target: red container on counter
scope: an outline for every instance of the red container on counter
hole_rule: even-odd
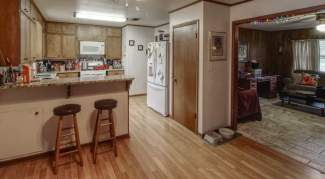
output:
[[[31,77],[30,79],[31,74],[30,67],[27,65],[23,65],[22,70],[23,79],[23,83],[30,83],[31,81]]]

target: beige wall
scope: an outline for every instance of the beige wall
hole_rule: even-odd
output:
[[[207,2],[201,2],[170,14],[170,27],[171,41],[172,43],[173,26],[183,23],[195,20],[199,20],[199,77],[198,124],[198,132],[202,134],[210,130],[222,127],[227,126],[229,117],[228,114],[228,101],[227,97],[229,92],[228,85],[228,70],[227,68],[229,60],[210,62],[209,59],[208,41],[209,37],[208,35],[209,31],[224,32],[229,33],[229,27],[230,9],[229,7]],[[172,92],[172,79],[173,59],[172,52],[173,48],[171,42],[170,57],[171,61],[170,65],[171,73],[170,79],[171,82],[170,87]],[[171,102],[172,100],[172,93],[171,95]],[[171,106],[171,112],[172,110],[172,103]]]
[[[204,60],[203,94],[203,119],[202,128],[203,132],[204,132],[218,128],[227,126],[229,117],[228,112],[228,96],[230,91],[228,87],[229,83],[229,78],[227,66],[230,61],[226,59],[223,61],[215,61],[211,62],[209,59],[209,31],[220,32],[225,32],[228,38],[229,37],[229,28],[230,8],[226,6],[216,4],[208,2],[204,2],[204,27],[203,32],[204,39],[203,46],[204,52],[203,56]],[[230,38],[227,39],[228,44],[230,42]]]
[[[203,19],[204,14],[203,13],[203,7],[204,3],[200,2],[188,7],[170,14],[170,113],[172,113],[173,106],[172,105],[172,101],[173,96],[172,92],[173,86],[173,79],[172,75],[173,71],[173,48],[172,43],[173,39],[173,26],[192,21],[197,20],[199,20],[199,31],[201,32],[199,35],[200,42],[199,43],[199,87],[198,94],[199,92],[198,98],[199,96],[198,105],[198,132],[202,134],[203,128],[202,124],[203,118],[203,38],[204,40],[202,31],[204,22]]]

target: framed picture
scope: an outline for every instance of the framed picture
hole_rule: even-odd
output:
[[[227,56],[227,50],[226,43],[227,39],[226,34],[225,32],[210,32],[209,35],[209,43],[210,50],[209,48],[210,54],[210,61],[217,61],[226,60]]]
[[[248,48],[248,43],[241,42],[239,45],[238,52],[238,60],[241,61],[246,61],[248,57],[248,50],[249,46]]]
[[[135,45],[135,41],[133,40],[129,40],[129,46],[134,46]]]
[[[143,51],[144,47],[143,45],[138,45],[138,51]]]

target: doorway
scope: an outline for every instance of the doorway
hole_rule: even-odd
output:
[[[198,25],[198,21],[193,21],[187,23],[181,24],[173,27],[173,119],[186,127],[193,132],[197,133],[197,111],[198,107],[197,103],[198,99],[198,82],[199,52]]]

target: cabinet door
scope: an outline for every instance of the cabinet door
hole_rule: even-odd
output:
[[[61,35],[51,34],[47,34],[46,38],[47,50],[47,57],[52,58],[58,58],[62,57],[62,42]]]
[[[21,63],[27,63],[30,61],[31,43],[30,36],[32,35],[30,34],[31,28],[31,23],[28,17],[23,13],[22,12],[20,17],[21,25],[21,44]]]
[[[107,36],[111,36],[120,37],[122,36],[122,33],[120,28],[107,28]]]
[[[30,14],[31,12],[31,1],[29,0],[22,0],[20,1],[21,3],[21,7],[20,5],[21,10],[25,12],[26,14]]]
[[[62,28],[61,24],[57,23],[47,23],[46,26],[46,31],[49,33],[62,33]]]
[[[122,46],[121,37],[107,37],[106,46],[107,46],[107,50],[106,54],[107,58],[116,59],[121,59],[122,50]]]
[[[78,29],[77,31],[78,35],[78,40],[93,41],[100,41],[104,42],[106,38],[106,28],[102,27],[86,25],[78,25]]]
[[[73,35],[63,35],[62,38],[62,57],[67,58],[75,58],[76,54],[76,50],[75,52],[76,46],[76,37]]]
[[[20,105],[19,107],[15,106],[3,108],[2,106],[0,109],[0,133],[1,139],[0,158],[3,159],[8,157],[24,155],[29,154],[32,152],[37,152],[42,151],[42,145],[41,141],[42,137],[42,127],[41,129],[42,119],[43,119],[41,115],[35,115],[36,112],[40,112],[41,110],[40,108],[25,106]]]
[[[74,34],[72,35],[76,34],[76,25],[74,24],[62,24],[62,33],[67,34]]]
[[[42,53],[43,39],[42,28],[41,24],[37,21],[31,23],[31,59],[32,61],[43,58],[42,57]]]

